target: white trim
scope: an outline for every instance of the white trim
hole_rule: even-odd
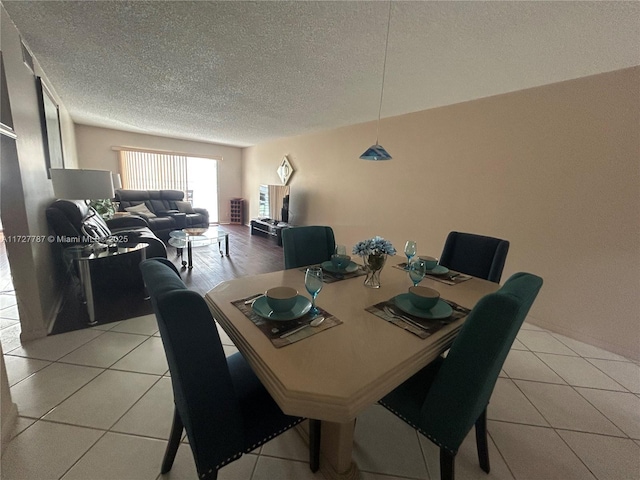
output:
[[[219,161],[223,161],[223,158],[220,156],[209,155],[180,152],[168,150],[163,150],[143,148],[123,146],[112,146],[110,150],[119,151],[128,151],[148,153],[164,155],[170,155],[209,159]]]
[[[7,136],[14,139],[17,139],[17,136],[15,132],[12,128],[7,125],[0,123],[0,134]]]

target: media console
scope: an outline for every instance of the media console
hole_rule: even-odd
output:
[[[282,230],[292,226],[283,222],[279,222],[269,219],[255,219],[250,221],[251,231],[251,235],[255,235],[270,236],[275,238],[278,245],[282,247]]]

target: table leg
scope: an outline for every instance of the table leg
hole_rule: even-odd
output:
[[[88,261],[79,261],[78,264],[79,276],[83,287],[85,300],[87,305],[87,309],[89,317],[89,325],[93,325],[97,324],[95,317],[95,310],[91,275],[90,266]]]
[[[225,247],[226,255],[228,258],[229,254],[229,234],[226,234],[225,237]]]
[[[187,246],[188,262],[188,268],[191,269],[193,268],[192,257],[192,247],[191,242],[187,242]]]
[[[360,478],[359,470],[352,458],[355,424],[355,420],[345,423],[338,423],[322,421],[321,436],[321,455],[320,468],[325,477],[332,480],[355,480]]]

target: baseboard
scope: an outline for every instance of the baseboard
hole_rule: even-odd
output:
[[[56,302],[52,306],[47,316],[47,324],[46,328],[47,332],[47,335],[51,333],[55,325],[55,322],[60,311],[62,309],[65,296],[66,289],[69,288],[69,284],[74,281],[71,277],[65,282],[63,282],[62,288],[58,289]]]
[[[0,444],[0,454],[3,454],[9,442],[14,431],[18,415],[18,409],[16,404],[12,402],[9,412],[5,413],[2,417],[1,431]]]

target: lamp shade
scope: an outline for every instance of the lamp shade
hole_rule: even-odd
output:
[[[121,189],[122,187],[121,177],[119,173],[112,173],[112,181],[114,190],[117,189]]]
[[[114,194],[112,179],[112,175],[110,171],[96,170],[72,169],[50,169],[54,193],[57,198],[76,200],[99,199],[108,199],[113,198]]]
[[[377,161],[390,160],[392,159],[392,156],[380,145],[376,143],[370,147],[359,157],[360,159]]]

